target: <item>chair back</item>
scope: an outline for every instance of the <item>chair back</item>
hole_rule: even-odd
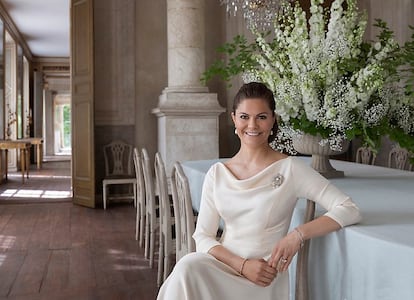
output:
[[[375,163],[376,155],[372,150],[371,148],[367,147],[360,147],[357,149],[356,156],[356,162],[359,163],[371,165],[374,165]]]
[[[179,162],[176,162],[173,167],[171,179],[171,187],[173,199],[174,212],[176,231],[176,261],[177,261],[187,254],[195,251],[195,243],[192,237],[195,229],[195,220],[192,205],[188,181]]]
[[[144,147],[141,151],[142,153],[142,165],[145,188],[145,200],[146,210],[151,216],[153,222],[155,223],[156,215],[155,187],[154,184],[153,173],[151,170],[151,164],[149,156],[147,151]]]
[[[132,145],[130,145],[120,140],[116,140],[104,146],[105,173],[106,177],[129,176],[133,176],[134,174],[132,160],[133,153],[133,149]]]
[[[172,220],[171,213],[171,204],[168,189],[168,182],[164,163],[160,154],[156,152],[154,166],[155,170],[156,184],[158,188],[159,203],[160,225],[159,259],[158,266],[157,286],[161,286],[162,282],[166,280],[172,269],[174,258],[171,257],[175,254],[175,246],[173,240],[173,233],[172,223],[175,224],[175,220]]]
[[[136,239],[139,240],[140,246],[142,246],[143,232],[143,223],[142,221],[145,217],[145,188],[144,177],[143,173],[142,162],[138,148],[133,148],[133,158],[135,170],[135,174],[137,183],[137,197],[136,201],[137,205],[136,235]],[[139,234],[138,230],[142,231]]]
[[[391,149],[391,150],[389,154],[388,161],[388,167],[392,168],[396,168],[402,170],[410,169],[411,167],[409,163],[409,152],[404,148],[398,147],[400,146],[396,146]]]
[[[160,154],[157,152],[155,156],[155,162],[154,162],[156,182],[158,187],[159,202],[160,212],[160,225],[161,231],[164,236],[166,243],[171,243],[172,239],[171,226],[172,225],[171,220],[171,208],[170,201],[168,193],[168,183],[164,163]]]
[[[139,152],[137,148],[133,148],[133,158],[135,170],[135,174],[137,182],[137,202],[139,202],[145,204],[145,188],[143,171],[141,158]]]

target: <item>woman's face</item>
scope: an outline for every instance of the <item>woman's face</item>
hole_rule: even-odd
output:
[[[234,113],[232,113],[232,118],[242,144],[253,145],[260,145],[264,143],[268,144],[268,136],[269,136],[275,121],[274,115],[266,101],[259,98],[243,99]]]

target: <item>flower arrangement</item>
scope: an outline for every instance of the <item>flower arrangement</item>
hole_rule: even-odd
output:
[[[238,74],[243,74],[244,81],[262,81],[274,92],[276,104],[276,112],[280,118],[280,130],[278,139],[291,138],[298,134],[308,133],[322,136],[322,144],[329,143],[331,150],[340,150],[343,139],[361,138],[364,144],[374,149],[379,149],[381,136],[388,134],[403,146],[409,146],[409,150],[414,151],[414,106],[412,98],[400,88],[398,68],[402,60],[401,50],[398,44],[394,41],[392,33],[383,21],[377,20],[376,26],[380,29],[377,42],[369,43],[365,42],[363,37],[367,24],[366,14],[358,11],[355,0],[334,0],[329,11],[323,9],[323,0],[311,0],[309,20],[298,3],[282,2],[272,32],[264,33],[251,29],[257,39],[251,44],[242,36],[237,36],[233,41],[223,46],[220,51],[229,55],[228,61],[219,60],[205,72],[202,80],[206,81],[216,74],[227,80]],[[285,151],[292,150],[290,143],[277,143],[278,146],[286,145]]]

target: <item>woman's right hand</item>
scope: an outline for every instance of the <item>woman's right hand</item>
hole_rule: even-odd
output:
[[[249,280],[256,284],[260,286],[266,287],[266,286],[270,285],[277,275],[277,270],[269,265],[264,259],[248,259],[245,263],[242,270],[241,274]]]

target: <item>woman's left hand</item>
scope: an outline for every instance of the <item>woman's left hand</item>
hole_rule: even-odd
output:
[[[296,235],[295,232],[291,232],[288,234],[276,244],[272,252],[270,259],[268,260],[268,264],[274,268],[279,272],[282,272],[287,270],[294,256],[300,248],[301,242]]]

